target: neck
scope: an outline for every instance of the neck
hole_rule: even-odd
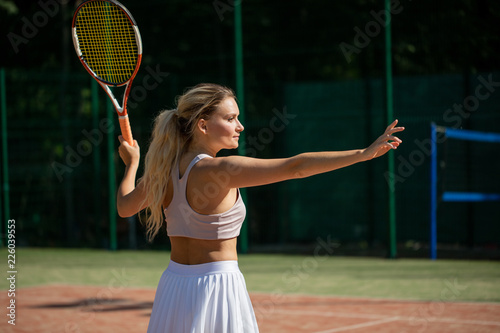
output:
[[[196,145],[194,144],[188,148],[186,152],[187,154],[191,154],[195,156],[201,154],[205,154],[215,157],[218,152],[217,150],[211,148],[201,144]]]

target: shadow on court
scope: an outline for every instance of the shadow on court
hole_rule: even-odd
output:
[[[153,305],[153,302],[136,302],[131,299],[114,299],[98,300],[94,298],[89,298],[70,302],[56,303],[42,304],[29,307],[31,308],[45,309],[72,308],[77,308],[82,311],[97,311],[102,312],[123,311],[147,309],[151,309]]]

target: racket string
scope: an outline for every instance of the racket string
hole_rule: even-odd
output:
[[[92,71],[100,78],[113,84],[119,84],[127,82],[135,71],[138,60],[138,48],[135,30],[128,17],[120,8],[113,4],[102,1],[92,1],[80,8],[75,22],[77,39],[82,53],[82,57]]]

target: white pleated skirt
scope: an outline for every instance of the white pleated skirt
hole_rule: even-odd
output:
[[[171,261],[161,277],[156,292],[147,333],[254,333],[259,331],[251,302],[246,287],[245,281],[236,261],[221,261],[196,265],[183,265]]]

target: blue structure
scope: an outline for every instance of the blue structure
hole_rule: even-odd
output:
[[[462,140],[500,143],[500,134],[474,131],[468,130],[461,130],[437,126],[433,122],[431,125],[431,155],[430,178],[431,189],[430,198],[430,258],[433,260],[437,259],[437,211],[438,197],[437,188],[438,178],[437,169],[438,165],[437,148],[437,132],[442,133],[447,138],[452,138]],[[446,202],[471,202],[494,201],[500,201],[500,193],[455,192],[444,192],[441,196],[441,201]]]

